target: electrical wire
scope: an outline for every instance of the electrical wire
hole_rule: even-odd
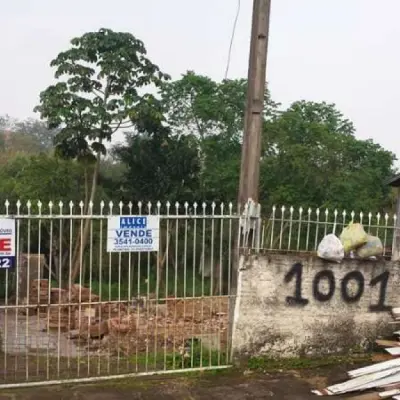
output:
[[[226,80],[228,76],[229,69],[231,60],[231,56],[233,44],[234,39],[239,15],[240,15],[241,1],[242,0],[238,0],[236,14],[234,22],[231,36],[229,48],[227,62],[224,79]]]

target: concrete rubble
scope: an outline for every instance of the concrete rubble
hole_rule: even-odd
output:
[[[228,299],[224,297],[182,298],[169,297],[162,302],[156,300],[151,294],[126,301],[103,301],[87,287],[75,284],[67,288],[49,288],[48,280],[38,279],[31,282],[28,299],[22,300],[26,307],[18,309],[23,315],[38,316],[45,332],[61,332],[63,337],[73,341],[75,345],[90,351],[113,353],[127,356],[141,352],[164,351],[185,351],[184,343],[193,338],[204,339],[204,343],[210,343],[219,350],[223,350],[227,343],[228,309]]]

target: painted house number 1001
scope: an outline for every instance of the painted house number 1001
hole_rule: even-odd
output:
[[[358,302],[364,294],[365,286],[365,278],[361,271],[356,270],[350,272],[343,277],[340,286],[340,291],[343,301],[349,304]],[[326,302],[332,299],[336,291],[336,280],[333,270],[322,270],[315,275],[312,284],[312,290],[314,299],[320,302]],[[295,263],[284,277],[285,284],[294,281],[294,296],[286,296],[286,303],[292,306],[296,305],[304,306],[308,304],[309,300],[303,296],[302,289],[303,267],[302,263]],[[386,304],[386,295],[390,274],[386,271],[371,279],[369,283],[369,287],[379,287],[379,297],[377,303],[370,305],[369,309],[373,312],[381,312],[390,311],[392,307]],[[320,283],[325,280],[328,285],[328,291],[321,292]],[[350,282],[357,287],[354,293],[350,291]]]

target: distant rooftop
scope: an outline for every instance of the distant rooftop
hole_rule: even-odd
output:
[[[388,185],[394,187],[400,187],[400,174],[398,174],[396,175],[390,179],[388,181]]]

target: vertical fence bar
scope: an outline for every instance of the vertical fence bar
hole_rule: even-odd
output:
[[[298,229],[297,244],[296,248],[298,252],[300,249],[301,232],[302,224],[302,217],[303,209],[301,206],[299,209],[299,214]]]
[[[221,297],[225,294],[223,290],[224,284],[223,286],[224,273],[223,275],[225,261],[224,261],[223,250],[224,252],[224,240],[223,242],[224,236],[224,203],[221,203],[220,208],[220,225],[219,256],[218,280],[219,284],[218,293],[218,311],[217,315],[218,321],[222,313],[222,299],[226,300],[225,297]],[[217,326],[218,332],[218,345],[217,347],[218,351],[218,355],[217,366],[221,365],[222,347],[221,340],[222,342],[221,326],[219,322]]]
[[[38,332],[40,331],[40,314],[41,310],[40,304],[43,302],[41,297],[42,291],[41,286],[42,284],[41,277],[42,279],[41,272],[40,258],[41,254],[41,235],[42,221],[40,217],[41,215],[42,204],[39,200],[37,203],[38,211],[38,215],[39,217],[37,226],[38,226],[37,258],[37,291],[35,298],[37,306],[36,313],[36,328],[35,337],[34,341],[36,342],[36,376],[39,377],[40,365],[39,350],[41,339]]]
[[[206,209],[207,205],[204,201],[202,204],[202,213],[203,217],[202,222],[202,260],[201,283],[201,315],[200,320],[203,321],[204,319],[204,310],[205,288],[205,261],[206,257],[205,252],[205,247],[206,239],[205,241],[206,233]],[[200,342],[200,367],[203,367],[203,339]],[[201,322],[200,329],[200,338],[202,339],[204,335],[204,328]]]
[[[183,252],[184,256],[183,265],[184,270],[183,273],[183,318],[185,329],[186,331],[186,322],[187,316],[186,318],[187,295],[187,260],[188,238],[188,226],[189,206],[188,202],[184,202],[184,213],[185,217],[184,224],[184,239]],[[186,336],[184,336],[182,340],[183,351],[182,358],[182,368],[186,367],[185,366],[185,362],[187,357],[186,340]],[[192,306],[194,309],[194,301],[192,301]]]
[[[63,245],[63,217],[62,219],[63,211],[63,203],[61,200],[59,203],[59,216],[60,214],[59,223],[59,256],[58,275],[59,287],[60,291],[63,286],[62,277],[62,272],[64,262]],[[60,374],[61,358],[61,331],[59,328],[58,333],[58,338],[57,359],[57,377],[59,380]],[[57,299],[58,299],[58,325],[61,326],[61,306],[60,306],[62,299],[65,301],[65,296],[61,296],[61,292],[60,292]],[[68,330],[70,326],[67,321]],[[67,349],[68,352],[68,346]]]
[[[146,303],[146,353],[145,368],[146,372],[148,371],[149,361],[149,330],[150,314],[151,310],[150,305],[151,301],[150,296],[150,283],[151,279],[150,260],[150,254],[151,253],[147,252],[147,264],[146,273],[147,277],[145,283],[146,281],[146,298],[147,296]],[[151,215],[151,210],[152,206],[151,202],[147,202],[147,211],[148,215]]]
[[[88,215],[90,216],[89,229],[89,305],[88,309],[89,313],[89,324],[93,323],[92,322],[92,318],[96,320],[96,316],[98,315],[98,307],[93,305],[92,291],[93,289],[92,283],[93,279],[93,209],[94,205],[91,200],[88,205]],[[93,350],[93,346],[91,346],[90,328],[88,328],[88,343],[89,343],[87,351],[87,376],[90,376],[91,370],[91,355]],[[100,320],[99,326],[98,337],[101,338],[102,321]],[[86,286],[86,279],[87,271],[85,267],[84,272],[83,280]],[[86,258],[85,261],[86,264]]]
[[[292,230],[293,224],[294,212],[294,208],[291,206],[289,210],[289,232],[288,245],[287,250],[289,250],[290,252],[291,246]]]
[[[7,381],[7,373],[8,365],[7,361],[8,345],[8,331],[9,327],[8,314],[8,307],[9,303],[8,301],[9,295],[8,290],[9,272],[6,268],[5,275],[5,290],[4,299],[5,307],[4,320],[4,349],[2,349],[4,353],[3,368],[4,380]],[[9,215],[9,206],[10,204],[7,199],[5,202],[5,214],[7,218]],[[16,289],[17,293],[16,296],[16,304],[18,305],[18,287],[19,285],[18,276],[17,274],[16,283]],[[15,312],[15,329],[17,329],[18,323],[18,310],[16,307]],[[15,261],[17,265],[17,272],[19,269],[19,265],[18,267],[19,259],[18,261],[19,255],[17,251]]]
[[[48,304],[51,304],[51,290],[53,286],[52,283],[52,269],[53,247],[53,220],[54,219],[50,218],[49,223],[50,223],[49,242],[48,246],[49,248],[48,269],[49,283],[47,291],[47,296]],[[47,305],[46,310],[46,325],[47,341],[50,337],[50,313],[51,307]],[[50,378],[50,346],[47,346],[46,357],[46,376],[49,381]],[[51,201],[48,205],[49,209],[49,214],[51,218],[52,215],[53,203]],[[60,342],[58,339],[57,346],[57,350],[60,346]],[[60,325],[57,330],[60,331]],[[41,253],[39,252],[39,258]],[[39,270],[41,267],[39,264]]]
[[[190,352],[190,365],[192,369],[194,366],[194,347],[195,341],[194,342],[195,319],[195,308],[194,303],[195,305],[197,301],[196,284],[196,276],[198,273],[196,266],[197,250],[197,210],[198,204],[195,202],[193,205],[193,214],[194,218],[193,223],[193,250],[192,273],[192,299],[193,303],[192,312],[192,330]]]
[[[29,217],[31,213],[31,203],[29,200],[27,203],[28,226],[27,241],[27,250],[28,255],[27,264],[27,277],[28,275],[27,284],[27,300],[28,304],[31,304],[30,298],[31,300],[30,286],[29,279],[31,275],[30,272],[30,265],[31,259],[30,255],[31,241],[31,221]],[[29,350],[27,345],[26,347],[25,354],[26,358],[25,377],[26,381],[29,381],[29,372],[30,368],[29,363]],[[31,312],[31,308],[27,308],[26,318],[25,337],[28,338],[30,337],[29,330],[29,322],[30,324],[29,317]],[[18,335],[16,332],[16,341],[18,344]],[[16,363],[16,370],[17,372],[18,366]]]
[[[107,308],[108,312],[108,319],[111,320],[112,316],[112,309],[113,305],[112,300],[112,254],[110,251],[108,254],[108,304]],[[111,341],[108,341],[107,364],[107,373],[110,374],[111,368]],[[108,205],[109,211],[108,213],[109,217],[113,216],[113,208],[114,204],[111,200]]]
[[[167,308],[166,312],[169,314],[171,304],[169,300],[169,260],[170,256],[169,252],[170,240],[170,208],[171,204],[168,200],[166,203],[166,245],[164,254],[165,262],[165,295],[164,293],[166,308]],[[168,369],[167,368],[167,362],[168,342],[169,328],[167,323],[167,319],[165,319],[164,324],[164,370]]]
[[[76,329],[75,322],[75,312],[72,308],[72,274],[73,252],[74,247],[73,243],[74,223],[73,215],[74,217],[74,209],[73,211],[74,204],[71,200],[69,203],[69,213],[70,217],[69,222],[70,225],[69,230],[69,246],[68,269],[68,327],[73,325]],[[72,368],[71,367],[71,346],[69,340],[67,343],[67,361],[68,369]]]
[[[128,279],[127,298],[128,302],[127,313],[127,319],[129,322],[130,327],[131,325],[131,307],[134,303],[132,291],[133,276],[132,273],[132,254],[130,251],[128,254],[128,274],[127,281]],[[130,371],[130,367],[131,361],[130,357],[131,351],[131,340],[128,340],[127,347],[127,351],[128,357],[126,357],[126,367],[127,371]],[[129,215],[133,215],[133,203],[130,201],[128,204],[128,211]]]
[[[98,275],[99,273],[98,282],[98,295],[100,303],[99,312],[99,318],[101,322],[104,318],[103,297],[102,285],[103,283],[103,219],[104,218],[100,218],[99,225],[99,241],[98,264]],[[97,370],[97,374],[100,375],[101,373],[101,366],[102,352],[98,351]],[[100,217],[104,216],[104,211],[105,203],[104,201],[100,201]],[[106,235],[106,247],[107,245],[107,233]]]

